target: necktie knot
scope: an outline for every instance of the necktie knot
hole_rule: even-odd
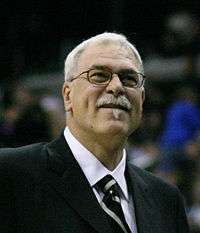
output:
[[[118,185],[114,178],[110,175],[106,175],[106,176],[99,181],[98,181],[96,185],[97,185],[100,190],[105,194],[107,194],[109,192],[111,194],[119,195],[118,194]]]

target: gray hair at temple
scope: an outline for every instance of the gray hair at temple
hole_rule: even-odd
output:
[[[78,62],[78,60],[80,56],[85,50],[89,45],[97,43],[97,44],[104,43],[108,43],[112,42],[113,43],[120,44],[121,46],[131,50],[136,59],[137,59],[140,71],[138,71],[144,73],[143,64],[142,60],[139,53],[134,45],[130,43],[124,35],[116,33],[110,33],[106,32],[101,34],[100,34],[90,38],[84,41],[75,47],[68,55],[65,61],[65,66],[64,71],[65,77],[65,81],[71,81],[76,70]]]

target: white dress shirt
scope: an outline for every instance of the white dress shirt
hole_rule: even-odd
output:
[[[128,192],[127,184],[125,178],[124,171],[125,173],[126,159],[126,152],[124,148],[123,152],[123,156],[121,160],[117,166],[113,171],[108,170],[92,153],[88,150],[73,136],[68,127],[66,127],[64,131],[64,136],[74,156],[89,182],[96,197],[98,202],[102,201],[104,193],[98,192],[94,187],[95,184],[105,176],[108,174],[112,175],[117,182],[120,187],[120,195],[122,208],[125,216],[126,221],[130,228],[133,233],[137,232],[136,226],[135,215],[134,207],[132,197]]]

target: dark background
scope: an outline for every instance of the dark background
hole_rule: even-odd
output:
[[[106,31],[114,31],[124,33],[137,47],[142,55],[145,56],[145,47],[152,44],[159,44],[159,38],[162,32],[165,19],[169,14],[179,10],[186,10],[198,17],[199,17],[200,7],[199,1],[146,1],[142,0],[138,1],[124,0],[77,0],[55,1],[36,1],[38,0],[21,1],[1,0],[0,5],[0,64],[0,69],[1,73],[0,84],[5,85],[5,83],[16,81],[23,75],[37,72],[50,72],[56,70],[62,70],[63,66],[62,59],[67,54],[63,54],[62,47],[68,41],[68,47],[81,41],[93,35]]]

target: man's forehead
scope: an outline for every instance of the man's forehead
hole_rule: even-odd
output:
[[[97,43],[89,45],[83,52],[79,57],[78,66],[80,69],[83,68],[90,68],[91,65],[96,62],[99,64],[106,62],[112,62],[119,66],[125,64],[129,66],[135,66],[138,62],[133,52],[128,46],[124,46],[119,43],[114,43],[108,42],[110,43]],[[89,67],[84,67],[84,66],[88,66]]]

